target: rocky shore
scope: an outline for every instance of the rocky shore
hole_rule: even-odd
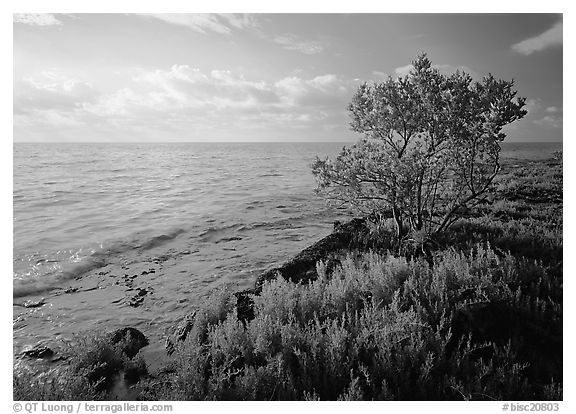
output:
[[[336,253],[343,250],[351,250],[355,248],[360,248],[367,237],[369,230],[366,218],[355,218],[345,223],[334,222],[333,232],[302,251],[279,266],[265,271],[257,276],[252,288],[240,291],[235,293],[237,314],[239,320],[246,323],[254,318],[253,303],[253,297],[260,294],[263,284],[279,277],[294,283],[307,283],[317,278],[317,262],[323,261],[329,274],[340,262]],[[172,334],[166,338],[165,346],[169,356],[173,353],[175,344],[185,340],[193,325],[196,311],[192,311],[174,329]]]
[[[356,218],[344,223],[334,222],[333,232],[300,252],[280,265],[269,269],[261,273],[255,278],[253,287],[235,292],[238,319],[246,322],[253,318],[253,297],[260,293],[264,283],[280,277],[295,283],[306,283],[318,277],[316,267],[318,261],[323,261],[329,273],[339,263],[337,252],[361,247],[369,232],[366,218]],[[138,308],[143,305],[146,299],[154,294],[154,289],[149,283],[144,286],[140,282],[161,270],[163,262],[170,258],[160,257],[145,263],[137,269],[128,265],[120,266],[125,275],[116,280],[113,267],[103,267],[96,272],[97,280],[92,280],[90,286],[78,286],[59,289],[55,293],[55,297],[92,292],[95,299],[104,287],[115,289],[122,288],[126,294],[112,302],[121,303],[132,308]],[[193,325],[196,311],[192,310],[178,323],[173,326],[166,335],[139,329],[131,326],[116,329],[106,334],[105,339],[111,346],[119,346],[119,350],[128,360],[132,360],[140,350],[150,345],[160,345],[155,342],[164,340],[164,345],[168,358],[172,354],[177,343],[185,340]],[[28,346],[18,352],[17,357],[31,362],[35,360],[43,364],[44,368],[56,369],[63,364],[69,364],[71,356],[60,350],[40,342],[33,346]],[[105,374],[109,377],[105,382],[110,386],[117,387],[119,383],[124,384],[123,374],[128,376],[133,380],[139,376],[124,370],[123,364],[120,364]],[[14,305],[26,308],[40,308],[48,304],[47,300],[43,298],[37,301],[28,300]]]

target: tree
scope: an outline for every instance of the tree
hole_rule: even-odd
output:
[[[351,147],[344,147],[335,160],[317,158],[311,167],[318,183],[317,191],[329,199],[352,205],[369,214],[390,214],[394,219],[399,239],[410,231],[424,232],[427,236],[444,230],[457,220],[465,210],[479,203],[489,192],[493,180],[500,168],[499,159],[500,143],[507,136],[503,131],[504,126],[525,116],[525,98],[516,97],[513,81],[496,80],[491,74],[476,82],[470,75],[461,71],[448,75],[442,74],[423,53],[412,63],[413,67],[406,76],[371,84],[365,83],[359,86],[349,105],[352,130],[364,134],[364,138]]]

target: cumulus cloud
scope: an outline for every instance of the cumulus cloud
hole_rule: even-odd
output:
[[[72,110],[84,102],[90,101],[95,98],[96,92],[92,85],[88,82],[72,76],[67,75],[57,70],[44,71],[35,76],[17,80],[14,84],[14,113],[22,113],[33,110],[59,110],[63,111]]]
[[[347,119],[345,109],[355,83],[333,74],[306,77],[294,76],[268,81],[250,79],[237,72],[226,70],[203,71],[188,65],[174,65],[166,69],[140,70],[132,73],[122,88],[103,94],[77,77],[65,75],[57,71],[47,72],[19,81],[14,100],[14,127],[33,131],[35,126],[46,128],[51,127],[53,132],[64,134],[67,129],[78,131],[89,128],[92,134],[122,133],[129,137],[139,134],[153,137],[154,131],[179,139],[189,133],[202,139],[204,133],[229,134],[239,131],[277,131],[303,130],[314,127],[316,131],[337,126],[344,130]]]
[[[141,16],[160,20],[172,24],[186,27],[200,33],[214,32],[220,34],[228,35],[232,33],[232,28],[241,29],[253,28],[257,26],[257,22],[254,16],[249,14],[206,14],[194,13],[188,14],[180,13],[176,14],[166,13],[164,14],[141,14]]]
[[[14,14],[13,19],[14,23],[18,23],[23,24],[34,26],[47,26],[60,25],[63,23],[52,14],[40,13],[29,13],[27,14]]]
[[[408,65],[399,67],[397,67],[394,72],[398,76],[405,76],[415,67],[411,64]]]
[[[390,74],[380,71],[373,70],[372,73],[373,76],[380,80],[384,80],[388,79],[389,75]],[[403,71],[401,70],[400,70],[401,72]]]
[[[102,116],[119,116],[136,115],[145,111],[152,112],[178,111],[215,114],[219,111],[226,111],[231,114],[248,114],[279,113],[293,111],[307,111],[310,107],[329,106],[348,98],[348,83],[333,74],[328,74],[306,79],[298,77],[286,77],[275,82],[253,81],[227,70],[213,70],[206,73],[186,65],[174,65],[170,69],[143,72],[133,77],[131,86],[101,97],[97,102],[84,105],[85,111]]]
[[[299,52],[301,53],[310,55],[322,53],[325,50],[326,46],[325,42],[306,40],[302,39],[297,36],[293,34],[284,34],[282,35],[276,36],[271,40],[275,43],[281,46],[285,49]]]
[[[516,44],[512,45],[512,49],[518,53],[525,55],[530,55],[535,52],[547,49],[553,47],[558,47],[563,45],[563,22],[561,21],[556,23],[553,27],[538,35],[524,40]]]
[[[562,117],[560,116],[551,115],[547,115],[539,119],[534,120],[533,123],[544,127],[557,128],[561,128],[563,123]]]

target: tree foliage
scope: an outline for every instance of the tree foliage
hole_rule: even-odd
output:
[[[423,231],[427,234],[441,231],[456,221],[463,211],[482,200],[499,170],[500,143],[506,136],[502,127],[525,116],[525,98],[516,97],[513,81],[496,80],[491,74],[477,82],[466,72],[458,71],[450,75],[443,75],[423,53],[412,63],[413,67],[407,76],[372,84],[365,83],[359,86],[348,107],[352,130],[364,134],[364,138],[351,147],[345,147],[334,160],[317,158],[312,168],[318,184],[317,191],[329,199],[350,204],[369,214],[389,212],[395,219],[398,237],[409,231]]]

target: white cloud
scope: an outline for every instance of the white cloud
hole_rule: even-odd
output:
[[[176,14],[166,13],[164,14],[140,14],[143,16],[160,20],[172,24],[187,27],[200,33],[204,33],[211,32],[228,35],[232,32],[231,28],[240,29],[252,28],[257,26],[257,21],[253,15],[245,14],[206,14],[194,13],[188,14],[180,13]]]
[[[31,13],[29,14],[14,14],[13,19],[14,23],[19,23],[34,26],[45,26],[60,25],[63,23],[52,14],[40,13]]]
[[[174,65],[168,69],[139,70],[123,83],[122,88],[106,93],[100,93],[77,77],[67,76],[57,71],[46,72],[18,82],[14,100],[14,123],[18,131],[42,131],[66,136],[66,131],[86,131],[93,136],[110,136],[122,133],[126,136],[153,137],[154,133],[179,139],[190,134],[201,138],[205,132],[221,134],[237,131],[260,131],[279,130],[283,134],[290,130],[304,130],[313,126],[321,129],[328,125],[339,125],[344,131],[347,117],[344,111],[355,83],[332,74],[325,74],[313,77],[288,77],[274,81],[264,81],[245,78],[242,74],[227,70],[202,71],[187,65]]]
[[[533,121],[533,123],[544,127],[557,128],[561,128],[563,123],[562,117],[560,116],[551,115],[547,115],[542,118]]]
[[[539,99],[529,98],[531,99],[527,99],[524,109],[526,109],[528,113],[528,115],[531,115],[541,110],[542,106],[541,100]]]
[[[528,111],[527,118],[519,122],[529,122],[547,128],[561,128],[562,126],[563,118],[561,114],[563,108],[554,106],[545,106],[540,98],[531,98],[526,101],[525,109]]]
[[[91,84],[76,77],[70,76],[58,70],[44,71],[34,76],[14,81],[14,93],[13,100],[15,113],[22,113],[37,110],[53,110],[68,111],[78,107],[81,103],[93,100],[97,93]]]
[[[35,78],[33,77],[23,79],[35,88],[35,89],[70,95],[79,94],[88,89],[92,89],[92,85],[88,82],[83,81],[77,78],[69,76],[61,72],[53,70],[50,70],[41,72],[40,76]]]
[[[322,53],[326,47],[326,43],[317,41],[305,40],[301,39],[295,35],[291,34],[284,34],[275,37],[271,40],[275,43],[281,46],[285,49],[299,52],[301,53],[310,55]]]
[[[299,104],[312,104],[321,100],[330,100],[347,93],[347,83],[333,74],[327,74],[308,79],[297,77],[287,77],[272,83],[268,82],[247,80],[242,76],[226,70],[212,70],[208,74],[187,65],[175,65],[168,70],[159,70],[141,73],[133,78],[132,93],[120,90],[113,99],[113,105],[106,101],[103,107],[110,108],[117,108],[120,101],[124,101],[127,106],[137,106],[160,110],[164,110],[178,106],[190,108],[206,107],[216,109],[228,109],[233,108],[263,110],[278,110]]]
[[[547,48],[561,46],[563,43],[563,22],[561,21],[556,23],[553,27],[538,35],[524,40],[516,44],[512,45],[512,49],[517,52],[525,55],[529,55],[535,52],[547,49]]]
[[[226,20],[228,24],[238,29],[247,29],[254,28],[258,27],[258,22],[255,15],[246,13],[240,13],[236,14],[230,13],[226,13],[218,15],[223,19]]]
[[[411,64],[408,65],[395,68],[395,74],[398,76],[405,76],[415,67]]]
[[[378,79],[383,80],[387,80],[389,76],[389,74],[381,71],[375,71],[377,70],[373,71],[372,70],[372,75],[373,75]]]

